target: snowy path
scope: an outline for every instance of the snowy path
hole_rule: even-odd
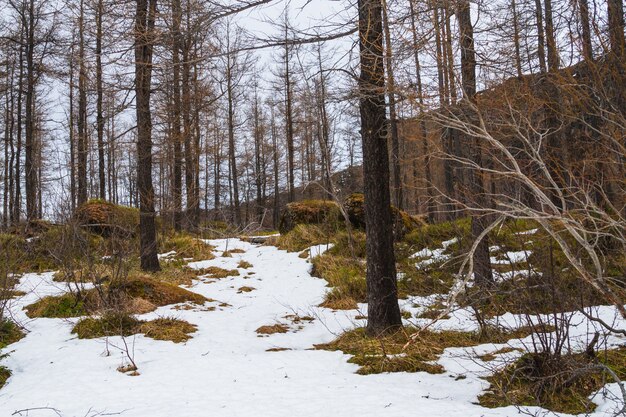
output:
[[[10,416],[17,410],[34,409],[14,415],[79,417],[105,415],[120,415],[125,417],[290,416],[377,416],[443,416],[448,417],[509,416],[519,414],[514,407],[492,410],[472,404],[487,383],[470,373],[465,379],[455,380],[456,375],[477,364],[450,351],[439,361],[449,370],[447,374],[405,373],[362,376],[355,374],[358,366],[347,363],[348,357],[342,353],[311,350],[313,344],[331,341],[337,333],[354,326],[356,312],[335,312],[317,307],[325,291],[325,281],[309,276],[310,264],[293,253],[232,240],[210,242],[217,246],[216,255],[225,249],[242,248],[245,253],[192,264],[197,267],[216,266],[233,269],[241,259],[253,264],[249,270],[240,269],[241,276],[196,283],[191,290],[218,301],[207,305],[216,309],[175,310],[170,305],[141,317],[174,316],[196,324],[199,329],[185,345],[137,336],[128,338],[141,375],[133,377],[115,371],[124,361],[124,353],[113,346],[121,346],[121,338],[109,338],[108,349],[104,339],[80,340],[70,333],[73,324],[68,320],[52,319],[27,320],[21,308],[44,295],[61,292],[60,284],[51,282],[51,274],[28,274],[21,279],[21,289],[35,291],[17,300],[12,309],[17,319],[25,320],[29,335],[9,348],[10,356],[2,362],[14,372],[8,383],[0,392],[0,417]],[[261,337],[254,333],[258,326],[287,323],[293,331]],[[316,317],[314,321],[294,324],[284,317],[291,314]],[[241,286],[255,287],[253,292],[237,292]],[[292,350],[268,352],[269,348],[287,348]],[[231,307],[218,307],[221,302],[228,303]]]

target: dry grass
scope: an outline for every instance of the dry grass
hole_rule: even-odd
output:
[[[247,252],[243,249],[239,248],[235,248],[228,251],[232,254],[241,254]]]
[[[160,318],[142,324],[139,330],[146,336],[158,340],[167,340],[176,343],[186,342],[193,336],[189,335],[197,331],[197,326],[196,326],[185,321],[173,318]]]
[[[373,338],[366,335],[364,328],[359,328],[345,333],[333,342],[314,346],[318,349],[334,351],[339,350],[354,356],[348,362],[360,365],[359,374],[367,374],[389,372],[417,372],[440,373],[444,372],[443,367],[437,364],[431,364],[443,353],[444,349],[451,347],[467,347],[474,346],[484,343],[501,343],[509,339],[522,337],[528,334],[529,329],[520,329],[512,331],[493,331],[489,333],[489,338],[474,332],[446,331],[433,331],[408,327],[381,338]],[[416,339],[405,348],[411,337]]]
[[[269,335],[279,333],[287,333],[289,328],[285,325],[276,323],[278,324],[270,325],[265,325],[258,328],[255,332],[260,335]]]
[[[325,254],[313,259],[313,274],[326,280],[331,288],[325,295],[325,300],[320,306],[337,310],[344,309],[353,309],[357,307],[357,303],[366,301],[367,295],[365,276],[365,266],[362,260]]]
[[[9,379],[11,375],[11,371],[7,368],[3,366],[0,366],[0,389],[5,385],[7,380]]]
[[[237,269],[229,270],[215,266],[209,266],[211,267],[201,269],[197,271],[198,275],[205,275],[211,278],[216,278],[216,279],[229,277],[230,276],[239,276],[240,274]]]
[[[516,351],[521,351],[520,349],[516,348],[509,347],[505,347],[492,352],[478,356],[478,358],[485,362],[489,362],[493,361],[498,358],[496,356],[500,355]]]
[[[239,294],[244,293],[248,293],[253,291],[257,289],[256,288],[248,286],[243,286],[239,288],[237,292]]]
[[[194,261],[209,260],[216,258],[213,253],[214,247],[195,237],[184,233],[179,233],[171,236],[166,236],[163,240],[160,246],[160,251],[167,252],[175,251],[177,257],[187,259],[192,258]]]
[[[247,269],[253,267],[253,265],[246,261],[242,260],[238,263],[237,267],[243,269]]]

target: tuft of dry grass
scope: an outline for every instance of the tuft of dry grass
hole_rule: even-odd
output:
[[[194,261],[209,260],[216,258],[213,253],[214,247],[195,237],[184,233],[178,233],[173,235],[164,237],[160,247],[163,252],[168,252],[175,251],[178,258],[193,259]]]
[[[244,293],[248,293],[253,291],[257,289],[256,288],[248,286],[243,286],[239,288],[237,292],[239,294]]]
[[[239,248],[235,248],[228,251],[232,254],[241,254],[247,252],[243,249]]]
[[[243,269],[247,269],[253,267],[253,265],[246,261],[242,260],[238,263],[237,267]]]
[[[146,336],[158,340],[167,340],[176,343],[186,342],[193,336],[189,335],[197,331],[197,326],[196,326],[185,321],[173,318],[160,318],[142,324],[138,330]]]
[[[211,266],[197,271],[199,275],[206,275],[210,278],[225,278],[231,276],[239,276],[240,274],[237,269],[229,270],[215,266]]]
[[[24,333],[16,323],[8,319],[4,318],[4,319],[0,321],[0,350],[8,345],[16,342],[23,338],[25,335]]]
[[[288,328],[286,325],[277,323],[278,324],[270,325],[265,325],[258,328],[255,332],[260,335],[269,335],[279,333],[286,333],[288,332]]]

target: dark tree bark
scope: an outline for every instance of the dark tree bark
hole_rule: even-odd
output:
[[[545,37],[543,17],[543,9],[542,5],[541,0],[535,0],[535,13],[537,32],[537,44],[538,48],[537,50],[540,69],[540,73],[545,73],[547,69],[546,68],[545,45]]]
[[[154,191],[152,181],[152,126],[150,104],[153,47],[155,34],[155,20],[157,0],[137,0],[136,5],[135,36],[135,79],[136,101],[137,135],[137,187],[139,195],[140,217],[140,257],[142,271],[160,271],[157,249],[154,203]]]
[[[553,20],[552,4],[552,0],[544,0],[545,8],[545,27],[547,44],[548,56],[548,71],[557,71],[560,65],[560,61],[557,44]]]
[[[288,202],[293,202],[295,199],[295,185],[294,134],[292,107],[292,86],[290,68],[290,56],[288,43],[286,41],[285,46],[285,56],[284,60],[285,70],[284,74],[285,86],[285,109],[286,131],[286,135],[288,159]],[[287,39],[287,25],[285,22],[285,39]]]
[[[175,231],[180,231],[182,227],[182,167],[181,163],[182,159],[181,136],[181,107],[180,84],[180,61],[181,37],[180,28],[182,16],[182,12],[180,0],[172,0],[172,62],[173,66],[172,93],[172,122],[171,139],[173,143],[173,173],[172,186],[173,208],[173,222]]]
[[[27,73],[25,101],[25,166],[26,212],[27,220],[32,220],[39,217],[37,204],[38,172],[35,159],[36,159],[35,129],[36,123],[34,111],[35,79],[35,64],[34,59],[35,37],[35,4],[34,0],[30,0],[28,8],[27,42],[26,47],[26,73]]]
[[[460,37],[462,86],[465,99],[474,102],[476,93],[476,57],[475,53],[473,29],[470,10],[470,4],[468,0],[460,0],[458,4],[457,15],[459,25]],[[470,151],[472,160],[478,168],[469,170],[468,175],[472,203],[480,208],[486,207],[487,201],[482,170],[483,164],[480,140],[474,139]],[[493,282],[493,276],[491,268],[488,239],[486,235],[479,243],[473,256],[475,280],[480,286]],[[477,241],[487,226],[487,219],[479,213],[473,213],[471,224],[472,239]]]
[[[235,137],[234,102],[234,98],[232,80],[233,75],[232,72],[233,59],[229,50],[227,58],[228,62],[226,71],[227,85],[228,115],[228,140],[229,160],[231,184],[231,188],[234,206],[234,221],[236,225],[241,226],[242,224],[240,205],[239,187],[235,145]]]
[[[87,201],[87,158],[88,150],[87,127],[87,95],[86,91],[87,87],[87,78],[85,61],[84,20],[84,0],[81,0],[80,6],[79,29],[79,50],[78,63],[79,67],[78,94],[78,108],[77,131],[78,135],[77,146],[77,205],[79,206]]]
[[[398,209],[403,209],[403,199],[404,201],[400,161],[400,147],[397,117],[395,89],[395,80],[393,71],[392,58],[391,36],[387,11],[386,1],[382,8],[384,34],[385,38],[385,58],[387,74],[387,93],[389,104],[389,122],[391,145],[391,152],[392,172],[394,203]]]
[[[367,331],[369,335],[378,336],[396,329],[402,325],[400,312],[397,300],[397,284],[393,238],[393,227],[390,203],[389,176],[389,161],[387,145],[387,128],[385,94],[385,81],[383,39],[382,8],[379,0],[359,0],[360,76],[358,80],[360,100],[361,132],[363,153],[365,216],[367,235],[366,248],[367,260],[368,318]]]
[[[626,49],[624,34],[624,21],[623,0],[608,0],[608,10],[609,32],[609,37],[611,49],[611,53],[618,58],[623,59]]]
[[[106,196],[105,151],[104,140],[104,130],[103,101],[103,86],[102,63],[102,20],[104,11],[103,0],[98,0],[96,15],[96,46],[95,50],[96,58],[96,67],[97,113],[96,117],[97,133],[98,163],[99,185],[99,197],[104,200]]]
[[[588,0],[578,0],[579,10],[579,16],[582,35],[582,44],[583,56],[585,60],[589,61],[593,60],[593,51],[591,37],[589,10]]]

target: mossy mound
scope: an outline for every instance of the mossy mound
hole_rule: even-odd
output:
[[[72,293],[68,293],[58,296],[48,296],[43,298],[36,302],[25,307],[27,316],[31,318],[66,318],[83,316],[88,314],[86,303],[84,298],[80,298],[76,295]]]
[[[357,308],[357,303],[361,303],[366,302],[367,296],[367,290],[365,276],[365,265],[362,261],[352,258],[324,254],[313,259],[313,275],[325,279],[332,288],[326,293],[324,302],[320,306],[337,310],[348,310]]]
[[[408,234],[418,229],[426,224],[423,219],[411,215],[406,212],[391,205],[394,227],[395,240],[402,240]],[[356,228],[365,229],[364,196],[362,193],[354,193],[346,198],[344,205],[351,223]]]
[[[125,280],[115,281],[108,285],[108,290],[109,296],[120,295],[132,299],[139,299],[147,301],[157,307],[174,304],[189,302],[199,304],[203,304],[207,299],[201,295],[169,283],[156,280],[147,275],[140,274],[130,276]]]
[[[279,233],[285,234],[291,231],[299,224],[315,224],[338,228],[341,223],[342,214],[339,207],[334,201],[324,200],[303,200],[305,201],[294,202],[287,204],[281,215],[279,226]]]
[[[90,317],[80,320],[73,328],[72,333],[77,335],[81,339],[89,339],[102,337],[123,336],[128,336],[141,333],[148,337],[158,340],[165,340],[177,343],[185,342],[191,338],[190,334],[196,331],[197,327],[185,321],[172,318],[161,318],[149,321],[143,321],[137,319],[131,315],[120,313],[108,313],[100,317]]]
[[[78,207],[75,213],[75,217],[81,225],[88,227],[91,232],[107,237],[115,233],[126,235],[135,235],[139,224],[139,212],[137,209],[114,204],[103,200],[92,199]]]
[[[49,318],[64,318],[85,316],[91,314],[96,314],[113,308],[120,312],[142,314],[152,311],[158,307],[172,304],[187,303],[202,304],[208,300],[202,296],[172,284],[155,279],[148,275],[140,274],[134,274],[124,279],[116,280],[105,284],[97,289],[92,289],[79,293],[68,293],[58,296],[49,296],[25,307],[27,315],[32,318],[44,317]]]
[[[328,230],[325,226],[310,224],[298,224],[292,230],[285,234],[280,235],[274,240],[271,243],[276,245],[279,249],[286,250],[290,252],[299,252],[314,245],[332,242],[331,241],[335,232]]]
[[[489,390],[478,398],[482,406],[492,408],[511,406],[539,406],[558,413],[577,414],[588,414],[593,412],[597,406],[588,398],[608,383],[616,382],[602,367],[609,367],[622,381],[626,376],[626,348],[605,350],[597,355],[584,353],[560,355],[551,355],[540,353],[529,353],[521,356],[518,360],[486,379],[491,383]]]
[[[72,328],[72,333],[77,335],[81,339],[87,339],[114,336],[128,336],[139,333],[140,326],[143,322],[127,314],[121,313],[108,313],[99,318],[89,317],[81,320]]]

